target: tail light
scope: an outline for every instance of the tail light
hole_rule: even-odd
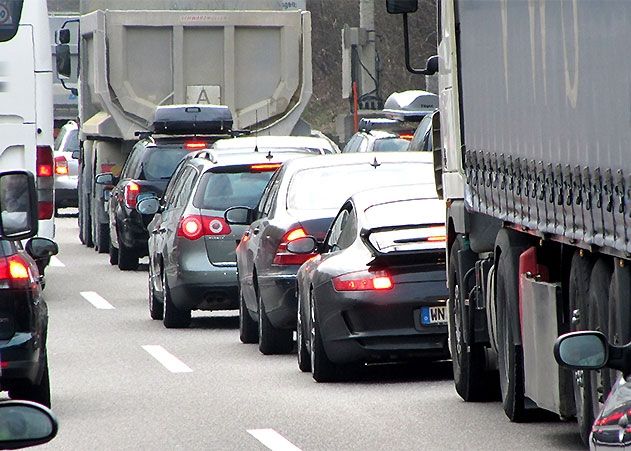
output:
[[[287,251],[287,247],[288,243],[297,239],[308,235],[302,227],[297,227],[290,230],[284,234],[278,247],[272,264],[281,266],[290,265],[301,265],[311,258],[317,255],[316,253],[306,254],[294,254]]]
[[[54,158],[51,146],[37,146],[36,161],[37,188],[38,190],[38,219],[43,220],[51,219],[53,217],[54,209],[53,197],[54,187],[54,182],[53,178],[54,170]]]
[[[412,140],[414,135],[411,133],[400,133],[399,136],[399,138],[404,139],[410,141]]]
[[[392,289],[394,283],[389,274],[385,271],[377,271],[373,272],[367,271],[359,271],[335,277],[332,280],[335,291],[379,291]]]
[[[420,240],[428,242],[446,242],[445,227],[441,225],[442,226],[436,226],[426,227],[422,229]]]
[[[0,288],[5,289],[25,288],[29,286],[32,280],[31,271],[27,262],[19,255],[15,255],[8,257],[0,257]]]
[[[262,164],[254,164],[250,166],[251,173],[252,172],[270,172],[275,171],[282,165],[279,163],[264,163]]]
[[[68,165],[68,163],[65,157],[66,156],[58,156],[54,158],[54,166],[55,170],[54,171],[56,175],[68,175],[69,170]]]
[[[124,201],[126,206],[131,209],[136,208],[137,204],[138,196],[140,192],[140,186],[135,182],[132,181],[125,185],[124,192]]]
[[[204,236],[220,236],[230,234],[232,231],[230,227],[223,218],[210,216],[196,215],[189,215],[181,218],[177,231],[177,236],[192,240],[196,240]]]

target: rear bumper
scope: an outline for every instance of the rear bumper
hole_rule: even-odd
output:
[[[139,257],[148,255],[148,247],[149,233],[142,222],[129,217],[118,220],[118,236],[117,236],[119,247],[121,242],[125,247],[133,249],[137,253]]]
[[[421,308],[425,306],[445,306],[448,295],[444,281],[437,281],[405,284],[387,292],[336,292],[329,283],[318,288],[316,295],[317,316],[326,354],[335,363],[372,362],[420,358],[439,359],[449,358],[447,325],[429,325],[425,326],[421,324]]]
[[[289,266],[280,268],[273,267],[272,272],[264,274],[259,274],[257,280],[262,303],[265,309],[266,315],[273,326],[280,329],[288,329],[295,330],[297,322],[297,295],[296,276],[299,266]]]
[[[176,307],[189,310],[229,310],[238,308],[238,284],[236,267],[216,267],[207,263],[207,266],[194,271],[190,270],[180,270],[173,282],[169,281],[172,301]]]
[[[0,354],[3,367],[1,372],[0,383],[4,388],[14,380],[22,380],[27,379],[32,383],[37,382],[40,374],[40,369],[42,357],[42,352],[41,343],[36,335],[28,332],[17,332],[10,340],[0,341]]]

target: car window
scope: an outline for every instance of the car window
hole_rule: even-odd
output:
[[[356,236],[356,231],[357,219],[351,204],[346,207],[347,208],[342,209],[331,225],[330,231],[326,243],[326,248],[329,253],[348,248],[354,241]]]
[[[172,179],[176,182],[171,186],[172,190],[165,199],[165,208],[167,209],[176,208],[178,204],[178,200],[180,196],[182,189],[183,184],[188,178],[192,170],[192,167],[186,167],[178,174],[177,178]]]
[[[179,208],[183,206],[187,203],[190,196],[194,187],[197,176],[197,171],[190,166],[186,174],[184,174],[181,184],[178,188],[176,196],[174,203],[174,208]]]
[[[133,147],[132,151],[126,161],[121,174],[121,179],[133,178],[135,173],[137,173],[136,169],[139,167],[140,161],[140,156],[145,146],[139,143]]]
[[[279,176],[280,171],[277,171],[272,177],[266,186],[260,199],[256,210],[257,214],[257,218],[263,216],[265,210],[265,206],[269,198],[269,194],[273,185],[275,181]]]
[[[181,161],[178,165],[172,177],[169,181],[165,190],[163,197],[163,204],[166,205],[173,196],[175,192],[175,187],[180,179],[182,174],[186,168],[186,161]]]
[[[155,147],[147,149],[144,156],[142,164],[142,175],[145,180],[161,180],[170,179],[175,169],[183,157],[187,155],[188,150],[181,148],[173,148]]]
[[[268,182],[274,173],[270,171],[264,172],[252,172],[248,171],[232,172],[207,172],[203,174],[193,201],[193,205],[199,208],[224,211],[233,206],[246,206],[253,209],[257,204]]]
[[[324,167],[304,169],[295,173],[290,182],[287,197],[287,207],[291,210],[311,210],[338,209],[353,194],[364,190],[396,185],[406,185],[433,182],[434,178],[432,165],[426,163],[406,162],[381,163],[376,167],[370,163],[349,164],[332,167]]]
[[[409,145],[409,141],[399,138],[385,138],[381,139],[378,139],[374,141],[373,151],[378,152],[403,152],[408,150]]]
[[[343,149],[342,152],[345,153],[350,153],[355,152],[357,151],[358,135],[354,135],[349,141]]]
[[[368,152],[369,140],[367,137],[359,135],[359,139],[358,148],[357,152]]]
[[[282,180],[282,177],[279,175],[270,183],[269,190],[266,197],[265,202],[261,211],[260,212],[259,217],[272,217],[273,207],[275,203],[278,193],[279,188]]]
[[[427,142],[431,129],[431,121],[432,115],[428,113],[423,119],[417,128],[408,148],[409,151],[416,151],[431,150],[431,148],[427,147]]]

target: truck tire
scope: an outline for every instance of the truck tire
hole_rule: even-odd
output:
[[[109,234],[109,224],[102,224],[97,221],[95,229],[96,231],[96,235],[94,245],[95,251],[102,254],[109,252],[109,243],[110,239]]]
[[[463,309],[464,295],[467,290],[459,287],[460,276],[457,261],[458,252],[462,249],[462,241],[460,237],[455,240],[450,253],[448,284],[449,282],[448,320],[449,340],[453,369],[455,387],[459,396],[466,402],[485,400],[489,395],[488,378],[485,374],[485,351],[482,345],[467,346],[464,339],[463,320],[461,313]]]
[[[259,320],[258,327],[259,335],[258,339],[260,352],[265,355],[286,354],[290,353],[293,348],[293,334],[292,330],[286,329],[279,329],[272,325],[267,316],[264,305],[257,290],[259,310]]]
[[[84,199],[83,205],[79,210],[79,219],[80,237],[83,244],[88,247],[93,247],[93,244],[91,230],[91,225],[90,208],[89,203]],[[87,196],[83,196],[84,198]]]
[[[163,305],[163,323],[165,327],[169,329],[174,328],[188,328],[191,322],[191,310],[183,310],[178,308],[173,304],[170,291],[167,280],[165,271],[163,269],[162,273],[163,297],[164,300]]]
[[[254,344],[258,342],[258,323],[252,319],[248,311],[241,293],[239,296],[239,321],[240,341],[245,344]]]
[[[118,257],[118,266],[120,270],[126,271],[133,270],[137,270],[139,265],[139,258],[133,249],[127,247],[121,242],[119,242]]]
[[[109,248],[109,261],[110,265],[114,265],[113,266],[118,264],[118,249],[114,247],[110,239]]]
[[[572,259],[570,271],[569,286],[568,285],[571,325],[571,331],[585,330],[589,329],[589,300],[591,272],[594,266],[594,260],[589,256],[576,251]],[[589,445],[589,436],[594,420],[593,403],[591,395],[591,380],[584,371],[574,371],[574,377],[572,378],[577,422],[581,438],[585,444]]]
[[[519,258],[521,254],[528,246],[528,240],[514,232],[503,229],[498,234],[496,240],[496,294],[498,344],[498,364],[502,404],[507,417],[513,422],[523,422],[526,418],[524,387],[523,352],[515,333],[520,333],[515,325],[515,320],[519,324],[518,310],[519,300]],[[497,256],[499,250],[499,259]]]

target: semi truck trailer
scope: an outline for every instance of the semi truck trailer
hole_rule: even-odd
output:
[[[312,94],[311,37],[310,15],[303,0],[287,2],[274,0],[134,0],[82,0],[80,4],[78,89],[81,144],[79,187],[79,221],[81,242],[102,252],[108,252],[109,238],[106,202],[107,190],[93,182],[96,174],[104,172],[118,174],[137,137],[137,132],[148,131],[156,107],[175,104],[226,104],[233,114],[235,128],[248,129],[258,134],[287,135],[309,129],[300,118]],[[61,75],[70,77],[77,68],[66,65]],[[60,33],[60,46],[68,46],[69,35]],[[62,51],[68,56],[70,48],[58,48],[57,59]]]
[[[415,68],[412,41],[406,53],[407,68],[419,74],[439,73],[440,107],[434,125],[434,150],[440,190],[446,201],[446,223],[448,240],[449,328],[456,391],[466,401],[482,400],[499,392],[505,413],[513,421],[523,421],[544,410],[566,418],[576,417],[582,438],[587,442],[593,421],[617,376],[608,370],[571,372],[556,365],[552,348],[559,334],[582,329],[597,329],[606,334],[612,344],[630,341],[631,287],[631,108],[630,62],[623,48],[631,36],[631,5],[623,1],[530,2],[438,0],[438,55],[429,59],[424,69]],[[403,13],[404,30],[407,37],[407,15],[416,12],[417,1],[387,0],[389,13]]]

